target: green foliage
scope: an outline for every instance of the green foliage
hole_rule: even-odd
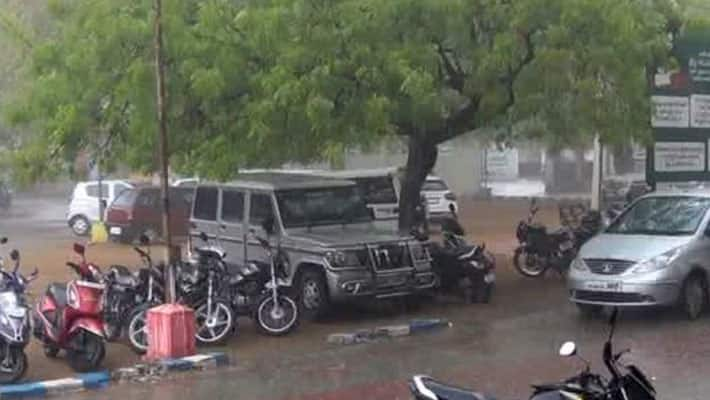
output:
[[[666,64],[670,45],[667,33],[681,18],[672,0],[207,0],[165,1],[165,28],[172,166],[180,171],[227,179],[243,166],[273,166],[287,161],[340,160],[346,148],[367,146],[393,134],[417,139],[429,147],[476,128],[519,124],[542,126],[545,139],[563,144],[577,143],[598,132],[610,140],[643,134],[648,124],[647,67]],[[38,143],[53,150],[60,160],[71,161],[81,151],[99,152],[110,141],[107,163],[119,160],[137,169],[150,170],[155,166],[155,124],[151,0],[52,0],[49,9],[56,32],[32,48],[32,62],[26,76],[28,84],[9,115],[16,124],[33,124],[42,134]]]

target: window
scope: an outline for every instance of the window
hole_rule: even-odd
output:
[[[115,197],[119,195],[126,190],[131,189],[131,187],[122,183],[118,183],[114,185],[114,191]]]
[[[281,191],[276,194],[283,226],[287,228],[310,226],[368,222],[373,218],[358,188],[354,186],[345,187],[302,189]]]
[[[242,222],[244,214],[244,194],[240,192],[232,190],[222,190],[222,210],[221,217],[223,222],[232,223],[238,223]]]
[[[201,187],[196,190],[195,203],[193,214],[194,218],[197,219],[211,221],[216,221],[217,215],[218,189],[211,187]]]
[[[99,189],[98,184],[90,184],[86,186],[86,190],[87,196],[92,197],[98,198],[99,196]],[[107,184],[102,184],[101,187],[101,194],[102,198],[108,198],[109,196],[109,188]]]
[[[448,188],[446,184],[443,180],[427,180],[423,183],[422,187],[422,191],[446,191],[449,189]]]
[[[250,224],[254,226],[258,226],[268,218],[273,216],[273,208],[271,199],[271,195],[259,194],[251,194],[250,215]]]
[[[129,189],[130,190],[125,190],[120,193],[115,199],[111,205],[114,206],[124,208],[131,207],[136,199],[138,192],[137,190]]]
[[[160,204],[160,194],[159,190],[143,190],[140,194],[137,201],[137,205],[142,207],[151,208],[158,208]]]
[[[355,181],[359,187],[368,204],[395,204],[398,202],[394,186],[392,180],[389,176],[384,176],[382,177],[378,177],[356,178]]]
[[[710,207],[710,199],[701,197],[683,196],[648,197],[639,201],[626,211],[607,229],[607,233],[622,234],[649,235],[663,235],[667,236],[676,235],[691,235],[696,232],[702,220]]]

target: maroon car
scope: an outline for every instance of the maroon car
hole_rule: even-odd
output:
[[[123,191],[107,209],[105,221],[111,240],[130,243],[137,239],[142,234],[146,234],[152,241],[162,236],[162,212],[163,208],[161,202],[160,188],[155,186],[140,186]],[[171,214],[170,219],[172,236],[186,236],[194,190],[194,188],[181,188],[171,187],[169,191],[170,207]]]

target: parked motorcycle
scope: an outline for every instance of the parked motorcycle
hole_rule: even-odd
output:
[[[24,376],[28,364],[26,355],[24,350],[29,341],[30,334],[29,307],[25,297],[25,289],[30,282],[36,279],[38,273],[36,269],[27,278],[19,272],[20,264],[20,253],[14,249],[10,254],[10,258],[15,264],[12,272],[6,271],[0,259],[0,319],[0,384],[7,384],[16,382]],[[8,240],[3,237],[0,241],[3,245]]]
[[[590,400],[655,400],[656,392],[651,380],[636,366],[631,364],[625,365],[619,361],[631,350],[623,350],[619,352],[614,352],[612,343],[617,319],[618,312],[616,308],[612,313],[610,320],[610,332],[603,348],[603,361],[610,374],[608,379],[599,374],[592,372],[588,362],[584,361],[586,366],[580,373],[562,382],[549,384],[533,385],[533,393],[530,400],[550,400],[567,399]],[[484,400],[493,398],[469,390],[451,386],[438,382],[427,376],[418,375],[413,377],[409,387],[416,400],[446,400],[450,399],[465,400]],[[561,347],[559,353],[561,357],[571,357],[577,355],[577,348],[574,342],[566,342]]]
[[[125,333],[131,347],[137,354],[144,354],[147,350],[146,314],[148,309],[163,303],[165,294],[164,290],[163,265],[153,266],[149,248],[134,247],[134,249],[144,263],[144,267],[133,273],[126,266],[116,265],[112,266],[104,276],[102,281],[106,284],[104,315],[106,336],[109,341],[117,340]],[[150,244],[148,237],[144,235],[140,239],[140,243],[146,247]]]
[[[554,231],[548,232],[547,227],[533,220],[539,209],[534,199],[532,199],[528,217],[519,223],[516,230],[516,236],[520,244],[515,250],[513,259],[516,269],[522,274],[529,277],[541,277],[550,267],[561,274],[565,272],[576,255],[582,245],[598,232],[602,225],[601,215],[596,211],[589,211],[584,215],[578,228],[574,229],[566,227],[562,227]]]
[[[454,217],[442,220],[441,224],[443,240],[442,244],[432,243],[430,249],[433,270],[439,280],[439,289],[447,293],[462,286],[467,302],[488,303],[491,297],[495,280],[495,257],[485,249],[485,245],[470,244],[466,239],[464,229],[458,222],[455,208],[451,204],[450,211]]]
[[[273,251],[268,240],[253,236],[266,251],[270,259],[270,263],[250,262],[243,266],[239,266],[236,272],[229,273],[224,262],[225,253],[221,250],[221,246],[203,246],[195,249],[198,256],[198,263],[192,270],[183,268],[181,291],[184,297],[183,302],[192,306],[195,310],[197,330],[196,337],[199,343],[210,344],[222,342],[236,327],[236,317],[241,316],[248,316],[254,319],[259,330],[263,333],[275,336],[287,334],[298,325],[298,308],[296,302],[279,290],[283,285],[282,281],[285,273],[283,259],[279,247]],[[209,240],[205,233],[201,233],[200,237],[206,244]]]
[[[81,263],[66,262],[68,266],[78,275],[78,279],[73,280],[68,283],[51,283],[36,305],[34,312],[34,335],[43,343],[45,355],[49,357],[56,357],[60,350],[65,350],[70,366],[78,372],[90,371],[98,367],[105,356],[105,341],[102,300],[105,287],[100,282],[100,272],[96,266],[86,261],[84,245],[74,244],[74,250],[82,259]]]

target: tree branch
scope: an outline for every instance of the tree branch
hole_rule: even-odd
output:
[[[458,65],[456,61],[452,62],[446,50],[440,42],[436,44],[437,52],[439,56],[447,77],[446,81],[451,87],[460,93],[462,93],[464,89],[465,79],[465,75]]]
[[[521,34],[525,48],[525,53],[522,58],[516,66],[508,65],[508,73],[500,79],[501,83],[504,85],[507,92],[508,98],[506,102],[501,108],[500,112],[504,112],[514,105],[516,100],[515,96],[514,87],[515,82],[524,68],[534,60],[535,56],[535,49],[532,40],[532,36],[535,32],[535,30],[531,30]]]

